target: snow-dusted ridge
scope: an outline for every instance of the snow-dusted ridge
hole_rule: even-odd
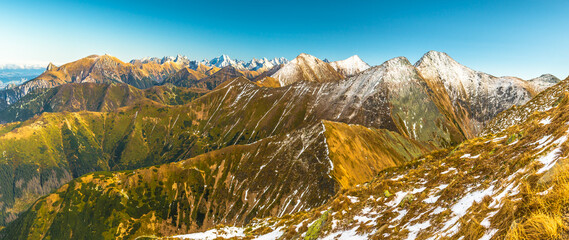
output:
[[[287,59],[283,57],[271,59],[263,58],[258,59],[254,58],[248,61],[233,59],[226,54],[222,54],[221,56],[214,58],[210,60],[206,59],[200,60],[192,60],[185,56],[181,55],[177,55],[176,57],[170,56],[166,56],[162,58],[152,57],[147,57],[140,59],[135,59],[130,61],[131,63],[135,63],[139,62],[144,63],[154,62],[160,64],[171,62],[186,65],[195,70],[198,65],[202,64],[208,67],[216,67],[221,68],[231,66],[237,69],[242,70],[250,70],[254,71],[261,70],[267,70],[272,68],[275,66],[288,63]]]

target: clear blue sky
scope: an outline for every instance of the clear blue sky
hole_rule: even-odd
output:
[[[356,54],[373,66],[394,57],[405,56],[414,62],[429,49],[446,52],[460,62],[474,69],[497,75],[511,75],[529,78],[545,73],[552,73],[564,79],[569,73],[569,1],[526,0],[496,1],[361,1],[357,0],[347,1],[223,1],[174,1],[166,0],[140,1],[102,0],[86,2],[70,1],[4,1],[0,2],[0,63],[46,63],[51,61],[59,65],[92,54],[111,54],[125,61],[140,57],[184,54],[193,59],[212,58],[224,53],[234,58],[247,60],[253,57],[285,57],[291,59],[302,52],[335,61]]]

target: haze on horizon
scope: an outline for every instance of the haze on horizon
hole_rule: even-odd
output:
[[[569,21],[560,21],[569,9],[569,2],[556,0],[552,1],[492,1],[486,0],[467,3],[463,1],[408,1],[404,3],[389,1],[292,1],[282,2],[260,1],[239,2],[233,1],[164,1],[158,6],[155,1],[113,1],[103,0],[84,2],[57,0],[48,2],[44,1],[6,2],[0,4],[0,33],[0,64],[32,64],[47,65],[48,61],[60,65],[93,54],[110,54],[124,61],[137,58],[185,55],[194,60],[209,59],[224,54],[236,59],[285,57],[291,59],[303,51],[323,59],[340,60],[356,54],[371,65],[377,65],[393,57],[404,56],[414,63],[427,51],[434,50],[445,52],[466,66],[498,76],[510,75],[529,79],[549,72],[563,79],[569,74],[569,46],[566,42],[569,37]]]

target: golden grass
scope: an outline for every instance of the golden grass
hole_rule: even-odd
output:
[[[325,134],[328,147],[330,152],[329,156],[334,165],[332,175],[340,184],[342,188],[346,188],[369,181],[380,171],[386,168],[397,166],[409,161],[423,154],[427,151],[418,144],[396,133],[383,129],[380,130],[367,128],[359,125],[351,125],[328,121],[322,121],[326,128]]]
[[[533,240],[544,239],[542,240],[551,239],[560,239],[560,230],[566,227],[563,221],[560,216],[554,216],[544,213],[535,213],[530,216],[527,220],[522,223],[514,223],[506,238],[508,240]]]
[[[277,88],[280,87],[280,84],[278,80],[274,78],[270,77],[266,77],[254,83],[257,85],[261,87],[273,88]]]
[[[553,239],[566,239],[568,227],[566,223],[568,219],[567,218],[569,202],[569,167],[565,165],[559,167],[564,170],[556,171],[555,175],[550,182],[544,183],[536,178],[528,178],[523,189],[525,195],[523,203],[519,211],[523,216],[513,223],[506,235],[506,240]]]

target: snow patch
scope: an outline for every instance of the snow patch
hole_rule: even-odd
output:
[[[188,239],[190,239],[211,240],[219,238],[224,238],[226,239],[238,237],[245,237],[244,231],[242,228],[232,227],[224,227],[224,228],[217,230],[219,229],[214,229],[206,231],[207,232],[194,233],[182,235],[173,236],[172,238]]]

